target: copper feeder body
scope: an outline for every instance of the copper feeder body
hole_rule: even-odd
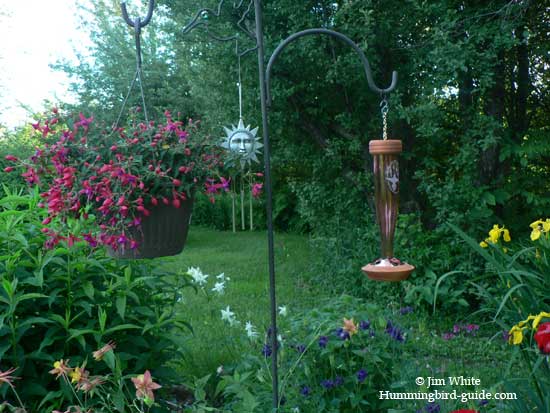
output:
[[[374,262],[366,265],[362,269],[370,279],[381,281],[401,281],[407,279],[415,267],[401,261],[394,257],[393,246],[395,229],[398,215],[399,193],[399,169],[398,156],[402,151],[402,140],[370,140],[369,145],[369,152],[373,157],[376,215],[377,221],[380,229],[381,247],[381,257]]]

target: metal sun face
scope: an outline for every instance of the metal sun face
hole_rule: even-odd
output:
[[[251,129],[249,124],[246,128],[241,118],[236,128],[233,124],[231,129],[224,127],[227,136],[223,138],[223,142],[221,146],[228,150],[234,157],[238,158],[242,166],[247,163],[250,163],[251,161],[258,162],[258,159],[256,155],[263,146],[259,141],[260,138],[256,136],[258,128]]]
[[[238,130],[232,134],[229,138],[229,147],[230,151],[244,155],[248,154],[253,150],[254,142],[254,136],[249,132],[245,130]]]

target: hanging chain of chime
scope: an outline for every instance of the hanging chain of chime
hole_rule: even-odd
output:
[[[239,104],[239,119],[242,120],[242,93],[241,72],[241,56],[239,52],[238,37],[236,39],[236,53],[238,61],[238,84]]]
[[[388,136],[387,135],[387,116],[389,109],[389,105],[386,96],[383,96],[380,105],[382,117],[383,129],[383,140],[387,140]]]

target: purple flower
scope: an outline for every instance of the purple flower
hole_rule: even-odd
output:
[[[360,330],[366,330],[370,328],[370,321],[366,320],[362,320],[359,322],[359,326]]]
[[[407,306],[400,309],[400,313],[401,315],[405,315],[413,312],[414,311],[413,307],[409,306]]]
[[[326,348],[328,341],[328,337],[326,336],[321,336],[318,341],[319,347],[324,348]]]
[[[309,386],[305,385],[302,385],[300,388],[300,393],[301,395],[306,397],[310,395],[311,394],[311,390]]]
[[[357,378],[359,383],[363,383],[366,378],[368,374],[366,370],[362,368],[357,373]]]
[[[393,325],[391,321],[388,320],[385,332],[393,339],[400,342],[403,342],[404,340],[403,334],[401,330],[397,327]]]
[[[439,404],[435,403],[428,403],[424,409],[426,413],[439,413],[441,410]]]
[[[453,333],[458,334],[461,330],[461,326],[455,324],[453,327]]]
[[[486,406],[489,402],[489,401],[485,399],[481,399],[483,400],[480,400],[478,404],[479,404],[480,407]]]
[[[334,386],[334,382],[332,380],[328,379],[321,381],[321,386],[326,389],[328,390],[333,388]]]
[[[306,348],[306,346],[302,344],[295,346],[296,351],[301,354],[305,352]]]
[[[473,324],[468,324],[466,327],[466,331],[472,335],[475,336],[477,330],[479,330],[479,325]]]
[[[445,333],[443,333],[442,336],[443,340],[447,340],[447,341],[452,339],[456,336],[453,333],[449,332]]]
[[[334,387],[339,386],[344,384],[344,381],[342,377],[341,376],[337,376],[334,381]]]
[[[502,337],[503,341],[508,342],[510,337],[510,335],[508,331],[507,330],[503,330],[502,333]]]
[[[262,349],[262,353],[266,358],[271,356],[272,354],[272,348],[268,344],[264,344]]]
[[[349,333],[342,328],[338,328],[335,332],[335,335],[341,339],[342,340],[349,340],[350,338],[350,337]]]

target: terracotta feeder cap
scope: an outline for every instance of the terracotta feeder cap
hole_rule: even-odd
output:
[[[371,155],[398,154],[402,152],[402,140],[371,140],[369,143],[369,152]]]

